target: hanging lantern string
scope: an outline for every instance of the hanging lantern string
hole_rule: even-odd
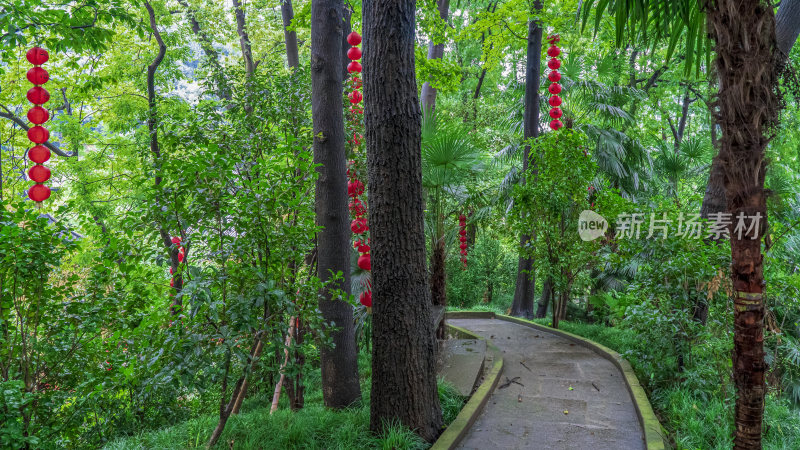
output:
[[[42,86],[49,81],[49,73],[40,66],[49,60],[49,52],[39,47],[33,47],[26,54],[26,59],[34,66],[26,72],[26,78],[34,85],[26,94],[27,99],[34,105],[27,113],[27,118],[34,125],[27,130],[28,139],[35,145],[28,151],[28,158],[35,164],[28,170],[28,177],[36,183],[28,189],[28,197],[40,206],[42,202],[48,199],[51,194],[51,189],[43,184],[51,178],[51,170],[43,165],[51,156],[50,152],[43,144],[49,140],[49,131],[43,125],[49,118],[49,113],[42,105],[48,102],[50,98],[49,92]]]
[[[551,83],[548,89],[551,96],[548,102],[551,107],[549,114],[552,120],[548,126],[555,131],[563,127],[563,123],[559,119],[563,116],[563,112],[560,106],[563,100],[558,96],[562,91],[562,86],[558,83],[561,79],[561,74],[558,70],[561,66],[561,61],[557,58],[561,53],[561,49],[555,44],[560,41],[560,35],[549,35],[547,39],[551,46],[547,49],[547,54],[550,58],[548,61],[548,67],[551,71],[547,78]]]
[[[461,256],[461,261],[463,265],[463,269],[466,270],[467,268],[467,261],[468,247],[466,235],[466,215],[462,213],[459,217],[459,237],[460,245],[459,245]]]

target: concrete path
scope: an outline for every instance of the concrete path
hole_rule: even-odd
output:
[[[514,323],[496,319],[449,319],[450,324],[467,329],[484,337],[500,349],[505,362],[501,379],[482,413],[458,447],[464,449],[557,449],[572,450],[645,449],[643,430],[638,420],[633,402],[625,384],[622,373],[609,361],[591,350],[549,333]]]

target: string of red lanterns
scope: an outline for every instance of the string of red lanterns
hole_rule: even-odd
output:
[[[185,259],[185,248],[181,244],[182,240],[181,237],[175,236],[170,239],[173,244],[178,246],[178,260],[179,264],[183,263]],[[175,273],[175,269],[170,265],[169,272],[171,277],[170,286],[173,290],[177,289],[175,285],[176,281],[174,277]],[[172,311],[176,311],[177,306],[173,300],[171,307]],[[175,292],[171,291],[169,296],[174,296]]]
[[[49,55],[47,51],[39,47],[33,47],[26,54],[26,59],[34,66],[27,71],[26,77],[34,86],[27,93],[27,99],[34,105],[27,113],[28,120],[34,125],[27,130],[27,137],[35,144],[28,152],[28,157],[35,165],[28,170],[28,177],[36,183],[28,191],[29,198],[35,202],[40,203],[48,199],[51,194],[51,189],[43,184],[51,178],[51,170],[43,165],[50,159],[51,153],[43,144],[49,140],[49,132],[43,125],[49,118],[49,112],[41,106],[50,100],[49,93],[42,85],[49,81],[49,74],[41,65],[48,61]]]
[[[357,159],[353,159],[348,162],[347,174],[348,178],[348,195],[351,199],[349,203],[349,209],[353,219],[351,223],[351,231],[357,236],[353,246],[360,254],[357,263],[362,270],[371,271],[370,241],[367,233],[369,229],[366,216],[367,212],[365,202],[362,198],[365,192],[364,183],[358,179]],[[355,31],[347,35],[347,43],[352,46],[347,52],[347,56],[351,61],[347,67],[350,78],[350,91],[348,95],[350,106],[348,117],[348,141],[354,154],[359,152],[364,142],[363,134],[360,133],[361,121],[360,117],[363,113],[363,108],[359,105],[363,102],[362,81],[359,75],[363,69],[359,61],[363,54],[358,46],[362,40],[361,36]],[[368,280],[366,291],[362,292],[359,298],[360,303],[369,309],[372,305],[371,284]]]
[[[465,271],[467,267],[467,249],[468,247],[466,233],[466,217],[463,213],[459,217],[459,235],[461,259],[463,267]]]
[[[551,71],[548,76],[548,79],[551,83],[548,89],[551,95],[548,103],[551,107],[549,114],[552,120],[549,125],[552,130],[557,130],[563,127],[563,123],[559,120],[563,113],[560,107],[562,100],[558,95],[562,90],[562,86],[558,83],[561,79],[561,74],[557,71],[561,66],[561,61],[557,58],[561,52],[560,48],[555,45],[560,39],[559,35],[550,35],[547,39],[551,45],[547,50],[547,54],[550,58],[548,61],[548,67]]]

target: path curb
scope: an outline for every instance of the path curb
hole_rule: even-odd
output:
[[[492,366],[488,370],[485,379],[472,395],[454,420],[444,431],[433,445],[430,450],[449,450],[455,448],[472,426],[479,416],[499,381],[504,362],[502,354],[497,347],[487,341],[487,354],[492,354],[493,358]],[[447,327],[451,330],[474,339],[485,340],[484,338],[462,328],[447,324]]]
[[[633,401],[639,421],[643,429],[645,445],[648,450],[663,450],[667,448],[665,444],[666,438],[663,429],[654,412],[647,396],[629,362],[618,353],[598,343],[574,334],[542,325],[523,319],[490,312],[462,312],[446,313],[446,319],[467,318],[491,318],[515,323],[551,333],[559,336],[590,349],[611,362],[623,373],[627,387]]]

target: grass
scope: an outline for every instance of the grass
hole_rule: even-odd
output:
[[[370,359],[367,352],[359,354],[359,362],[363,398],[362,403],[341,411],[333,411],[323,406],[319,370],[312,371],[305,379],[307,388],[304,408],[296,412],[289,411],[283,395],[278,409],[273,415],[269,414],[271,399],[263,395],[244,402],[241,414],[230,418],[216,448],[253,449],[267,448],[294,449],[328,449],[335,450],[358,449],[424,449],[430,446],[410,430],[396,424],[389,426],[383,435],[373,435],[369,430]],[[142,433],[113,441],[103,448],[110,450],[195,448],[204,447],[211,432],[217,424],[218,415],[205,415],[160,430]],[[466,401],[453,387],[440,380],[438,387],[445,425],[451,423]]]

